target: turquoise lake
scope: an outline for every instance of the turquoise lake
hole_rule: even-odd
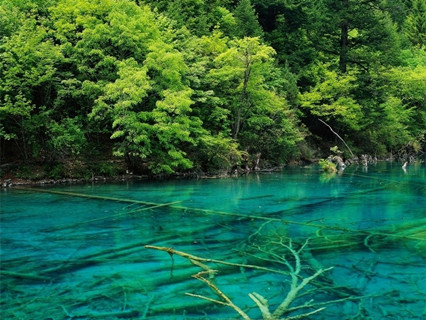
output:
[[[331,176],[322,174],[317,166],[291,167],[272,173],[258,173],[219,179],[184,179],[114,183],[0,189],[1,319],[243,319],[233,307],[227,306],[223,296],[227,297],[251,319],[263,319],[255,298],[273,313],[291,292],[291,281],[298,286],[306,281],[279,319],[298,319],[303,314],[311,314],[306,319],[426,319],[426,165],[417,163],[409,164],[404,172],[398,162],[368,166],[350,166],[340,175]],[[146,245],[159,247],[166,251],[145,247]]]

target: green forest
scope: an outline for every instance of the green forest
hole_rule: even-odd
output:
[[[274,167],[289,162],[310,161],[324,157],[334,145],[344,152],[344,158],[352,157],[342,140],[348,145],[355,155],[367,154],[380,158],[424,153],[426,125],[426,0],[158,0],[146,1],[112,0],[1,0],[0,7],[0,164],[19,163],[20,176],[35,177],[30,164],[40,164],[46,177],[115,175],[127,170],[135,173],[166,174],[193,172],[216,172],[238,168]]]

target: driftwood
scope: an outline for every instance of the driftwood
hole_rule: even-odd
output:
[[[260,311],[264,320],[293,319],[301,319],[324,310],[324,307],[317,308],[313,311],[307,312],[293,316],[282,317],[286,314],[295,310],[289,307],[299,295],[300,291],[313,280],[323,273],[333,268],[320,269],[310,276],[305,278],[301,277],[302,263],[301,265],[300,254],[308,244],[308,240],[297,250],[293,247],[292,240],[287,245],[281,242],[277,244],[288,250],[294,259],[294,263],[289,262],[285,257],[282,257],[282,263],[286,266],[288,270],[285,274],[290,275],[291,279],[290,289],[287,295],[275,310],[271,311],[267,299],[256,292],[249,293],[249,296],[254,302]],[[192,277],[205,283],[220,299],[219,300],[202,295],[190,293],[185,293],[188,295],[229,307],[236,311],[244,320],[252,319],[239,307],[221,290],[211,280],[218,271],[210,267],[205,263],[213,263],[225,265],[229,265],[266,271],[278,272],[276,270],[253,265],[236,264],[214,259],[199,257],[180,251],[171,248],[159,247],[149,245],[145,248],[158,250],[167,252],[171,257],[175,254],[187,259],[193,264],[199,266],[203,271],[197,273]],[[301,306],[296,309],[309,308],[313,308],[312,302],[308,302]]]
[[[175,202],[160,204],[153,205],[146,207],[118,213],[116,214],[105,216],[98,218],[87,220],[65,225],[52,227],[53,228],[44,229],[43,232],[50,232],[57,231],[65,229],[67,229],[86,224],[94,222],[101,221],[111,218],[116,218],[129,215],[130,214],[139,213],[141,212],[159,208],[171,206],[183,202],[181,201],[175,201]],[[111,199],[115,199],[117,198],[113,198]],[[113,200],[111,201],[115,201],[117,200]]]
[[[207,271],[214,270],[204,264],[209,262],[219,264],[240,268],[241,267],[245,268],[261,270],[269,272],[284,274],[289,274],[286,272],[269,268],[263,267],[256,265],[252,265],[235,263],[214,259],[200,257],[186,253],[186,252],[179,251],[172,248],[154,246],[152,245],[146,245],[144,248],[157,250],[166,252],[170,255],[177,255],[187,259],[193,264],[198,266]]]
[[[0,270],[0,275],[7,276],[20,279],[36,280],[41,281],[48,281],[51,279],[48,277],[33,273],[23,273],[15,272],[4,270]]]
[[[29,188],[21,188],[20,186],[19,190],[50,193],[64,195],[75,197],[81,197],[99,200],[103,200],[147,205],[155,207],[163,207],[165,206],[171,209],[180,210],[187,212],[199,212],[204,214],[237,217],[252,220],[259,220],[280,222],[284,224],[305,226],[315,228],[320,230],[327,229],[331,230],[342,231],[353,234],[364,234],[365,236],[374,235],[390,238],[420,240],[425,240],[411,235],[401,235],[393,233],[389,233],[383,232],[351,230],[352,229],[336,226],[326,226],[318,224],[306,222],[301,222],[278,218],[279,217],[272,217],[237,213],[214,210],[198,208],[193,208],[184,206],[174,205],[171,203],[163,204],[130,199],[124,199],[83,194],[58,191]],[[282,213],[296,209],[294,208],[289,208],[291,209],[279,211]],[[365,191],[361,191],[353,194],[360,194],[365,193]],[[337,198],[329,198],[334,200]],[[345,195],[344,197],[349,195]]]
[[[95,195],[84,194],[80,193],[68,192],[54,190],[50,190],[39,188],[16,187],[14,188],[17,190],[29,191],[33,192],[46,193],[62,195],[74,197],[78,197],[91,199],[111,201],[137,204],[153,206],[157,206],[158,204],[156,203],[138,200],[130,199],[126,199],[110,197]]]
[[[145,311],[147,315],[154,315],[158,314],[169,313],[172,309],[175,314],[176,313],[187,311],[193,311],[195,312],[207,308],[211,306],[211,302],[202,300],[196,301],[192,299],[188,299],[188,301],[183,300],[178,303],[153,304],[149,306],[149,310]],[[151,317],[147,316],[148,320]],[[168,317],[163,317],[166,318]]]
[[[115,247],[92,253],[91,253],[68,260],[57,266],[51,267],[42,271],[42,274],[48,275],[52,274],[56,276],[60,275],[60,274],[83,268],[87,266],[92,266],[95,264],[99,264],[115,258],[131,255],[138,252],[143,249],[143,248],[150,239],[146,239],[143,241],[139,241],[124,245],[123,246]],[[177,235],[169,234],[168,235],[155,237],[156,242],[172,239]],[[180,237],[184,237],[186,235],[184,232],[180,232]],[[201,230],[204,228],[209,228],[206,226],[199,229]],[[190,231],[189,234],[194,232]]]
[[[126,310],[122,311],[101,312],[91,312],[86,314],[82,314],[72,315],[73,318],[83,318],[87,319],[96,318],[102,319],[119,318],[130,318],[135,319],[133,318],[138,317],[139,313],[137,310]]]

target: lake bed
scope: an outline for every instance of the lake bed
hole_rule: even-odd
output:
[[[340,175],[323,175],[316,166],[286,168],[276,173],[257,173],[220,179],[176,180],[1,189],[1,317],[9,319],[239,319],[234,308],[218,303],[225,301],[213,287],[218,289],[252,319],[261,319],[259,305],[248,294],[256,293],[267,300],[272,313],[292,289],[292,276],[296,276],[298,286],[306,279],[313,277],[298,293],[282,318],[311,313],[310,319],[423,319],[426,315],[426,280],[424,273],[426,266],[426,168],[424,164],[410,164],[405,172],[398,163],[381,163],[367,168],[351,166]],[[179,254],[180,252],[206,260],[195,261]],[[145,247],[173,248],[165,252]]]

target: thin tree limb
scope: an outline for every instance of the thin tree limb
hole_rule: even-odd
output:
[[[233,263],[219,260],[200,257],[189,254],[185,252],[179,251],[172,248],[155,246],[151,245],[145,245],[145,248],[157,250],[166,252],[170,254],[175,254],[185,258],[189,260],[193,263],[193,261],[204,262],[208,262],[226,265],[230,266],[248,268],[261,270],[276,273],[283,274],[287,275],[289,273],[281,271],[268,268],[255,265],[241,264],[237,263]]]
[[[256,304],[261,312],[263,319],[270,319],[272,316],[270,312],[269,307],[268,300],[259,294],[255,292],[253,292],[249,294],[249,296]]]
[[[306,313],[294,316],[292,316],[284,318],[284,320],[291,320],[298,319],[302,319],[309,316],[319,312],[325,309],[325,307],[321,307],[323,308],[320,308],[311,312]]]
[[[354,153],[353,155],[352,151],[341,136],[332,129],[332,127],[322,120],[321,119],[317,119],[321,122],[327,126],[332,132],[333,133],[342,141],[349,151],[353,159],[354,157],[355,159]]]
[[[210,271],[202,271],[192,276],[195,278],[207,284],[209,288],[225,301],[226,302],[221,302],[207,297],[201,296],[199,296],[200,298],[215,302],[221,304],[228,306],[235,310],[244,320],[250,320],[250,317],[236,305],[232,302],[230,298],[225,294],[214,284],[203,276],[206,274],[210,274],[212,272],[217,272],[214,270]]]

